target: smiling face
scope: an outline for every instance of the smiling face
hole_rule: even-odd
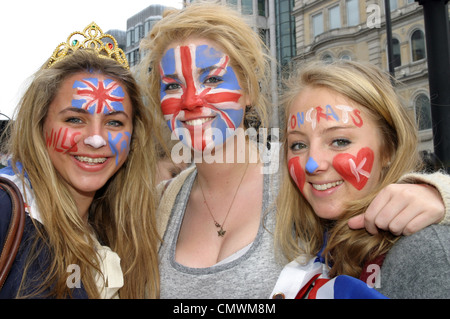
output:
[[[308,86],[296,98],[290,108],[287,126],[287,153],[288,167],[291,177],[319,217],[327,219],[335,219],[342,214],[344,207],[349,201],[361,198],[369,193],[378,182],[382,166],[381,161],[380,132],[375,123],[365,111],[363,107],[334,91],[326,88]]]
[[[42,128],[48,152],[53,165],[64,180],[69,186],[71,192],[91,196],[95,194],[124,163],[128,155],[133,127],[132,122],[132,107],[131,102],[120,82],[100,74],[86,73],[79,73],[65,79],[50,106]]]
[[[170,130],[182,141],[193,149],[199,151],[213,148],[224,143],[230,136],[234,135],[234,130],[243,125],[244,112],[246,101],[236,74],[230,64],[230,58],[212,41],[204,39],[191,39],[183,42],[175,42],[167,49],[160,63],[161,83],[161,108]]]

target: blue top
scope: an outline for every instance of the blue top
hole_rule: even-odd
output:
[[[19,250],[4,285],[0,290],[0,299],[11,299],[16,297],[22,278],[26,264],[26,260],[34,243],[34,237],[37,230],[31,219],[27,214],[25,222],[25,226],[23,235]],[[33,263],[28,271],[27,276],[25,294],[31,293],[38,285],[42,280],[41,276],[45,273],[50,257],[51,253],[48,248],[44,246],[40,252],[38,257]],[[0,241],[1,247],[3,247],[6,237],[11,217],[11,200],[8,195],[4,190],[0,189]],[[72,290],[72,297],[78,299],[87,298],[87,294],[81,283],[81,288]],[[37,297],[35,298],[45,298],[45,294]],[[68,272],[67,275],[70,276],[72,272]],[[38,245],[42,245],[41,241]]]

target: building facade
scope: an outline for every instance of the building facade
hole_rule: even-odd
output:
[[[131,17],[127,21],[126,42],[125,49],[125,53],[129,62],[130,67],[132,67],[139,63],[141,59],[141,56],[139,50],[139,44],[141,40],[146,36],[151,29],[155,23],[161,19],[164,11],[168,8],[162,5],[151,5]]]

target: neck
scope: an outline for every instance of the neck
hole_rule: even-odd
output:
[[[200,178],[202,183],[206,187],[227,189],[228,187],[235,187],[235,183],[231,181],[239,180],[248,164],[253,164],[254,165],[259,162],[256,145],[251,142],[246,141],[244,147],[238,148],[235,142],[232,146],[229,142],[213,154],[224,160],[219,160],[211,162],[210,159],[204,156],[200,162],[196,163],[198,174],[198,178]],[[234,149],[230,157],[230,144]],[[226,150],[228,145],[228,153]]]
[[[95,193],[79,193],[77,192],[73,193],[72,191],[72,195],[75,201],[77,207],[78,213],[83,221],[86,223],[88,222],[88,214],[89,208],[92,203]]]

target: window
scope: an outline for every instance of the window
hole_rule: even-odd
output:
[[[417,96],[415,100],[415,109],[416,121],[418,125],[419,130],[422,130],[431,129],[432,125],[431,111],[431,107],[429,98],[424,94],[422,93]]]
[[[312,17],[313,31],[313,35],[314,37],[324,32],[323,19],[323,15],[324,14],[320,13],[313,16]]]
[[[390,10],[392,11],[398,9],[398,5],[397,0],[390,0]]]
[[[237,0],[227,0],[227,3],[231,5],[237,6]]]
[[[326,63],[331,63],[333,62],[333,58],[332,57],[330,54],[327,53],[323,55],[321,60]]]
[[[417,61],[426,58],[425,47],[424,34],[422,30],[417,30],[415,31],[414,31],[411,37],[411,39],[412,57],[413,61]]]
[[[149,32],[151,30],[150,25],[150,21],[146,21],[144,27],[144,35],[146,36]]]
[[[400,66],[401,66],[401,59],[400,44],[399,40],[395,38],[393,38],[392,41],[393,59],[392,63],[394,68]]]
[[[253,9],[252,0],[241,0],[241,2],[242,14],[251,15],[253,15]]]
[[[140,39],[141,39],[142,25],[139,25],[135,27],[134,36],[134,43],[139,43]]]
[[[131,46],[133,37],[133,30],[129,30],[127,33],[127,37],[126,41],[127,41],[126,43],[127,47]]]
[[[341,27],[340,10],[339,4],[329,9],[329,25],[330,29],[336,29]]]
[[[359,24],[359,4],[358,0],[347,0],[346,3],[347,22],[347,26],[354,26]]]
[[[263,0],[258,0],[258,12],[259,16],[261,16],[265,17],[266,15],[266,9],[265,2],[267,1]]]

